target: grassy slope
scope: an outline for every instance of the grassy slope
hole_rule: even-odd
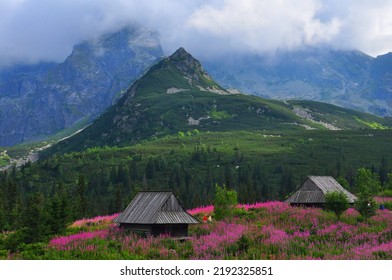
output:
[[[142,95],[132,100],[133,111],[130,109],[124,112],[123,116],[133,117],[136,113],[135,122],[123,129],[119,129],[113,122],[114,116],[118,112],[114,107],[100,118],[94,124],[78,135],[61,143],[50,152],[67,152],[81,150],[91,147],[109,145],[125,146],[139,142],[145,139],[151,139],[194,129],[205,131],[298,131],[305,132],[305,129],[295,124],[303,124],[321,130],[326,130],[322,126],[301,118],[294,113],[291,106],[278,101],[266,100],[254,96],[240,95],[223,96],[211,93],[196,91],[189,91],[169,95],[158,94],[146,97]],[[305,108],[309,108],[317,121],[323,121],[344,129],[368,129],[392,127],[391,122],[385,119],[325,104],[313,102],[298,102],[293,104]],[[195,120],[202,118],[199,125],[189,125],[188,120],[191,116]]]
[[[333,124],[337,124],[340,128],[347,129],[383,129],[392,128],[392,122],[390,118],[383,118],[366,113],[344,108],[329,104],[320,102],[310,101],[297,100],[295,101],[289,101],[290,104],[311,110],[314,114],[315,119],[327,122]]]

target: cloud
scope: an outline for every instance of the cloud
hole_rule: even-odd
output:
[[[230,52],[273,52],[279,49],[287,50],[299,48],[303,46],[328,45],[335,48],[358,49],[373,55],[384,53],[392,50],[392,2],[388,0],[349,0],[345,1],[331,0],[190,0],[153,0],[147,1],[124,0],[0,0],[0,64],[19,60],[33,62],[41,60],[62,61],[71,52],[73,45],[84,39],[98,36],[104,32],[113,31],[129,24],[139,24],[160,31],[164,50],[169,54],[181,45],[200,56],[213,55]]]
[[[388,52],[392,50],[392,2],[387,0],[378,0],[374,1],[356,0],[339,1],[333,0],[279,0],[275,1],[259,0],[238,1],[234,0],[223,0],[221,1],[209,1],[199,8],[188,18],[187,27],[193,32],[183,33],[188,34],[196,33],[199,42],[203,42],[200,38],[214,39],[214,46],[219,45],[223,49],[228,47],[232,50],[243,50],[261,52],[271,52],[281,49],[289,50],[305,46],[328,45],[335,48],[352,49],[358,49],[372,55]]]
[[[390,15],[392,14],[392,2],[382,0],[368,1],[362,0],[343,2],[334,0],[336,8],[340,5],[341,13],[340,17],[342,22],[342,26],[341,30],[331,43],[336,47],[350,49],[355,48],[371,55],[383,54],[392,51],[392,19]]]
[[[206,34],[219,40],[214,43],[219,43],[223,46],[229,46],[235,50],[241,50],[246,49],[252,51],[273,51],[279,49],[294,49],[304,45],[313,45],[323,43],[328,43],[340,31],[341,23],[339,19],[332,17],[326,21],[322,21],[314,16],[321,9],[321,5],[316,1],[311,0],[291,1],[265,1],[251,0],[245,1],[227,0],[225,1],[215,1],[218,5],[214,5],[208,4],[200,8],[192,14],[188,21],[188,27],[195,30],[199,35]]]

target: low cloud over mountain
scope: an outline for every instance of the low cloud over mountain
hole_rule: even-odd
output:
[[[63,61],[74,45],[84,39],[98,37],[104,33],[117,30],[128,24],[138,24],[160,31],[164,51],[169,54],[182,45],[200,57],[233,52],[271,52],[296,49],[306,46],[325,45],[338,49],[357,49],[374,56],[391,51],[392,47],[392,3],[388,0],[361,1],[355,0],[340,1],[334,0],[283,0],[279,1],[253,0],[236,1],[232,0],[213,0],[209,1],[195,0],[178,1],[174,0],[130,1],[116,0],[60,0],[56,1],[42,0],[5,0],[0,2],[0,65],[18,61],[28,62],[47,61]]]

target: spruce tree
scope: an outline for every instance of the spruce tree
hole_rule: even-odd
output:
[[[85,217],[85,216],[87,213],[87,192],[85,179],[83,174],[80,174],[78,179],[77,190],[77,212],[76,210],[77,217],[75,218],[80,218]]]

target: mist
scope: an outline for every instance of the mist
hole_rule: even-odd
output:
[[[184,47],[197,57],[205,57],[231,53],[272,53],[278,50],[293,50],[310,46],[328,46],[335,49],[353,49],[362,51],[370,55],[375,56],[392,51],[392,2],[388,0],[349,0],[345,1],[329,0],[208,0],[153,0],[147,1],[121,0],[0,0],[0,65],[18,62],[29,63],[40,61],[63,61],[70,53],[74,45],[86,39],[96,38],[104,33],[115,31],[127,25],[136,25],[156,30],[160,33],[164,53],[169,54],[179,47]]]

